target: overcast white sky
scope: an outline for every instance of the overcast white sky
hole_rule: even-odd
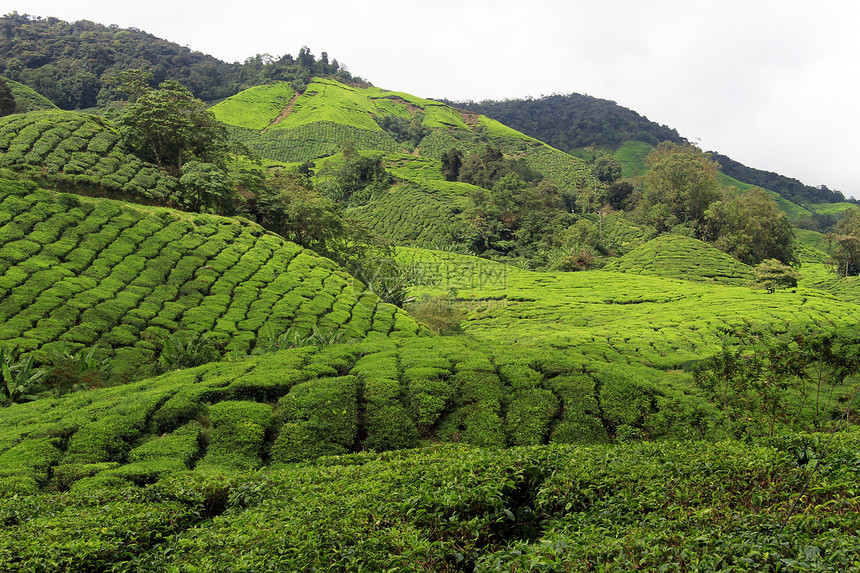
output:
[[[139,29],[227,61],[241,61],[258,53],[295,55],[306,44],[317,57],[323,50],[375,85],[428,98],[499,99],[576,92],[610,100],[668,126],[706,150],[715,150],[750,166],[779,173],[860,197],[860,43],[860,4],[847,0],[728,0],[705,2],[694,0],[516,0],[389,0],[298,2],[152,0],[126,3],[115,0],[5,0],[2,10],[73,21],[83,19]]]

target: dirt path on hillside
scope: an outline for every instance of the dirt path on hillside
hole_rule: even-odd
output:
[[[289,116],[292,112],[294,106],[300,94],[296,93],[287,105],[281,112],[278,117],[269,124],[263,131],[265,131],[269,128],[279,123]]]
[[[456,112],[460,115],[464,122],[473,130],[478,124],[480,119],[480,115],[476,113],[454,108]]]

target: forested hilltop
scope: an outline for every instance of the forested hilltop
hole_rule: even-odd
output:
[[[856,199],[846,198],[842,192],[830,189],[824,185],[817,187],[806,185],[798,180],[770,172],[746,166],[722,154],[712,152],[714,159],[720,164],[722,172],[741,181],[775,191],[787,199],[799,205],[810,203],[835,203],[848,201],[855,204],[860,204],[860,200]]]
[[[713,156],[684,141],[622,131],[617,149],[593,144],[564,151],[480,113],[352,79],[333,61],[301,51],[298,60],[257,58],[235,69],[261,69],[245,90],[209,103],[167,73],[174,49],[164,42],[166,56],[117,61],[101,73],[95,109],[58,109],[28,84],[0,78],[0,570],[33,572],[482,571],[856,571],[860,552],[860,411],[860,208],[844,202],[800,204],[722,173]],[[13,32],[82,26],[93,33],[67,33],[59,43],[133,31],[26,18]],[[69,69],[87,70],[87,60],[68,59]]]
[[[520,131],[565,151],[570,151],[595,144],[601,147],[616,148],[627,140],[637,140],[654,146],[664,141],[681,143],[685,141],[676,130],[650,121],[634,111],[621,106],[612,101],[579,94],[554,94],[537,98],[456,102],[447,102],[458,107],[489,116]]]
[[[353,78],[335,59],[329,60],[325,51],[318,59],[304,46],[295,57],[289,54],[275,57],[266,54],[249,57],[243,62],[228,63],[134,28],[124,29],[83,20],[71,23],[51,17],[45,18],[13,13],[0,17],[0,74],[31,87],[63,109],[85,109],[102,105],[120,96],[102,80],[128,69],[139,69],[151,73],[154,85],[168,79],[178,81],[204,101],[218,100],[235,94],[245,88],[275,80],[295,81],[300,86],[314,75],[332,74],[349,81]]]
[[[455,102],[446,102],[458,107],[486,115],[562,150],[573,153],[593,145],[615,151],[631,140],[654,146],[663,141],[682,143],[686,141],[676,130],[649,120],[645,117],[612,101],[579,94],[555,94],[538,98]],[[850,202],[860,204],[858,200],[846,199],[840,191],[806,185],[795,179],[748,167],[724,155],[711,151],[713,159],[720,165],[721,172],[744,183],[768,189],[797,204]]]

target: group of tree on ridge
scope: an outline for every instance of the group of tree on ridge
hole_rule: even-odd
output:
[[[104,105],[117,97],[117,92],[103,82],[104,78],[113,76],[130,69],[138,69],[151,73],[153,87],[166,80],[173,80],[182,84],[198,98],[207,101],[223,99],[249,87],[277,80],[292,81],[300,89],[315,75],[333,75],[347,81],[365,81],[353,77],[343,65],[323,52],[318,59],[306,46],[301,48],[295,58],[289,54],[278,56],[258,54],[241,62],[227,63],[213,57],[161,39],[135,28],[123,29],[116,26],[106,26],[83,20],[71,23],[53,17],[43,18],[14,12],[0,17],[0,51],[6,56],[0,62],[0,75],[25,84],[48,98],[62,109],[86,109]]]

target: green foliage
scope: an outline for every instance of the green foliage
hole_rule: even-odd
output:
[[[195,367],[216,360],[220,357],[220,353],[211,340],[206,336],[193,331],[179,332],[172,333],[162,340],[158,341],[160,352],[157,363],[157,371],[162,372],[183,368]]]
[[[420,324],[424,325],[437,335],[450,335],[462,332],[461,322],[464,317],[464,313],[450,297],[444,296],[430,296],[426,295],[409,303],[405,308]]]
[[[229,214],[234,210],[235,203],[234,188],[227,175],[213,163],[201,163],[197,161],[190,161],[181,167],[179,183],[182,189],[183,201],[183,208],[190,211]]]
[[[121,136],[125,145],[141,158],[176,172],[192,158],[202,162],[222,162],[226,146],[226,132],[201,100],[194,98],[189,90],[176,81],[164,81],[155,89],[147,90],[125,108],[118,121]]]
[[[3,161],[21,170],[46,169],[71,187],[147,196],[194,210],[228,212],[234,205],[292,242],[285,241],[246,220],[141,208],[50,193],[25,180],[0,180],[0,348],[28,351],[27,373],[56,353],[58,396],[8,406],[0,422],[0,520],[15,542],[0,541],[0,568],[15,570],[529,570],[813,567],[851,569],[855,542],[856,438],[848,433],[802,504],[808,515],[793,522],[778,543],[760,542],[755,532],[776,531],[777,515],[807,476],[798,467],[819,455],[814,441],[753,442],[791,430],[826,428],[853,393],[846,377],[856,371],[856,334],[832,332],[860,319],[857,306],[813,288],[765,295],[745,288],[751,269],[691,236],[705,236],[743,260],[753,260],[772,235],[786,245],[785,221],[762,191],[717,199],[713,164],[695,148],[664,145],[652,153],[643,183],[617,182],[618,162],[592,148],[590,165],[492,120],[413,96],[310,77],[339,67],[303,48],[298,58],[246,63],[280,82],[250,90],[215,107],[233,135],[264,157],[305,161],[297,170],[274,171],[237,158],[233,172],[242,200],[200,139],[149,150],[183,176],[178,182],[122,153],[110,123],[75,115],[5,117],[0,124]],[[119,73],[116,81],[129,97],[126,125],[148,105],[162,120],[182,110],[208,126],[215,119],[175,83],[149,89],[147,72]],[[446,251],[399,248],[392,262],[385,244],[342,215],[333,197],[380,236]],[[776,345],[746,339],[723,345],[721,329],[742,332],[746,325],[787,337]],[[639,219],[674,232],[649,242],[655,232],[603,207],[632,208],[638,200]],[[586,270],[626,252],[604,271],[535,273],[524,266]],[[468,249],[516,262],[519,267],[457,254]],[[164,374],[122,385],[157,363]],[[350,265],[353,277],[306,248]],[[170,136],[202,134],[183,123]],[[689,441],[741,437],[749,443]],[[824,284],[815,270],[802,286]],[[806,249],[806,259],[822,266],[821,255]],[[389,303],[410,306],[418,321]]]
[[[764,190],[751,188],[740,194],[724,191],[724,198],[711,204],[705,214],[706,226],[703,236],[721,250],[728,253],[744,263],[755,266],[766,259],[777,259],[786,264],[797,263],[797,258],[794,252],[794,232],[785,214],[778,211],[777,205]]]
[[[696,370],[696,383],[706,391],[710,400],[714,402],[735,436],[772,434],[781,427],[797,430],[820,430],[841,416],[834,399],[834,390],[849,376],[856,374],[860,368],[855,331],[850,329],[842,332],[805,336],[799,335],[787,340],[770,340],[750,330],[727,331],[727,339],[721,352]]]
[[[108,378],[109,360],[105,358],[100,358],[97,347],[87,349],[83,347],[73,354],[67,349],[55,349],[51,358],[52,366],[45,371],[45,384],[53,387],[58,395],[103,386]]]
[[[11,570],[134,568],[139,571],[185,570],[216,571],[233,567],[299,569],[309,568],[441,570],[459,568],[522,570],[538,567],[582,572],[594,566],[605,570],[670,569],[681,563],[694,563],[702,569],[751,568],[762,571],[852,570],[856,559],[856,499],[850,486],[855,473],[857,434],[839,435],[824,467],[811,476],[807,465],[799,465],[797,451],[822,454],[821,436],[807,436],[756,446],[734,442],[693,442],[591,447],[558,446],[501,451],[452,446],[386,454],[329,458],[317,464],[289,466],[259,474],[177,474],[146,487],[61,493],[49,498],[33,494],[4,501],[3,512],[9,533],[0,541],[2,566]],[[809,476],[813,479],[799,513],[780,530],[786,508],[800,493]]]
[[[289,240],[334,260],[348,268],[354,268],[370,257],[373,249],[380,247],[380,241],[361,227],[345,217],[338,205],[315,188],[311,179],[299,170],[277,170],[257,191],[255,202],[258,220],[262,225]]]
[[[254,87],[243,91],[213,106],[211,110],[217,120],[227,125],[254,130],[262,130],[273,124],[295,96],[295,92],[288,82],[279,81],[268,84]]]
[[[0,347],[0,372],[3,376],[0,380],[0,404],[6,405],[30,401],[36,398],[30,392],[39,387],[46,373],[45,369],[34,369],[34,358],[31,353],[25,357],[17,357]]]
[[[438,247],[458,248],[465,235],[466,223],[463,213],[471,204],[469,193],[475,188],[465,184],[433,181],[435,182],[408,183],[395,186],[368,204],[347,210],[348,216],[357,219],[371,231],[384,237],[394,244],[421,246],[429,248]]]
[[[840,202],[846,200],[841,192],[828,189],[825,185],[816,187],[804,184],[797,180],[774,173],[748,167],[723,155],[715,154],[714,158],[720,165],[723,172],[745,183],[767,189],[777,193],[785,200],[793,202],[795,206],[809,203]]]
[[[178,184],[177,180],[125,151],[119,144],[119,134],[109,122],[90,115],[56,110],[46,110],[12,115],[0,120],[0,167],[6,167],[22,174],[68,190],[79,190],[131,199],[136,202],[168,204]]]
[[[14,95],[6,80],[0,77],[0,118],[15,112],[17,106]]]
[[[586,147],[593,144],[610,147],[615,147],[630,139],[656,145],[666,140],[680,143],[682,139],[675,130],[651,122],[646,118],[629,109],[619,106],[614,102],[579,94],[557,94],[534,99],[472,102],[455,102],[456,106],[492,117],[502,123],[565,151]]]
[[[800,276],[795,270],[775,259],[768,259],[760,263],[753,271],[755,278],[753,283],[755,287],[763,288],[770,293],[774,292],[778,289],[793,288],[797,286]]]
[[[711,203],[719,199],[720,189],[717,166],[705,153],[692,145],[678,145],[668,142],[663,142],[645,158],[650,169],[644,176],[644,188],[642,200],[639,205],[643,218],[662,232],[679,225],[687,225],[701,237],[701,227],[705,219],[705,213]]]
[[[351,377],[323,378],[299,384],[293,387],[290,392],[280,400],[278,414],[284,422],[272,446],[271,457],[272,462],[292,462],[327,455],[344,454],[352,449],[356,439],[358,427],[357,395],[358,385],[356,378]]]
[[[845,209],[838,221],[835,232],[828,235],[829,239],[835,243],[832,254],[832,261],[836,272],[846,277],[860,273],[860,209]]]
[[[356,150],[354,142],[348,140],[341,143],[341,160],[335,169],[333,160],[326,163],[319,173],[317,178],[322,181],[322,187],[327,196],[336,202],[344,206],[357,206],[368,202],[375,196],[385,191],[391,183],[391,177],[382,164],[382,158],[379,154],[363,155]]]
[[[221,468],[252,469],[258,467],[265,436],[272,420],[272,411],[270,405],[253,402],[241,401],[224,401],[210,406],[208,411],[213,430],[210,437],[206,454],[198,466],[207,469]]]
[[[747,284],[751,278],[751,269],[728,255],[721,252],[707,243],[688,237],[665,233],[638,247],[621,257],[612,261],[606,266],[605,270],[679,278],[698,281],[709,281],[737,285]]]
[[[2,78],[8,87],[14,100],[14,112],[21,113],[42,109],[56,109],[57,107],[54,103],[32,89],[16,81],[6,78]]]
[[[159,359],[159,342],[183,330],[183,337],[201,335],[221,352],[251,353],[258,339],[263,344],[267,324],[271,324],[276,338],[294,326],[294,332],[305,338],[313,331],[332,333],[331,337],[359,338],[374,329],[376,314],[392,324],[377,323],[382,332],[417,333],[418,327],[406,314],[383,302],[333,263],[265,231],[250,222],[200,215],[192,216],[161,209],[147,211],[110,201],[85,199],[35,189],[35,185],[0,179],[0,211],[16,218],[0,226],[1,289],[0,308],[0,338],[8,349],[17,345],[22,353],[37,349],[36,362],[48,363],[55,349],[73,354],[83,348],[99,347],[99,360],[110,359],[110,374],[116,382],[135,377]],[[190,340],[182,339],[176,346],[185,348]],[[164,367],[183,362],[174,360]],[[182,367],[200,363],[193,360]]]
[[[223,61],[133,28],[122,29],[83,20],[70,23],[51,17],[45,18],[12,13],[1,17],[5,33],[0,46],[8,57],[2,73],[31,87],[65,109],[86,109],[124,98],[111,79],[131,69],[142,68],[146,72],[189,86],[195,96],[205,101],[222,100],[247,88],[276,80],[302,85],[309,83],[314,75],[330,75],[346,81],[358,81],[334,59],[330,60],[324,51],[318,59],[306,47],[299,50],[297,58],[287,53],[277,59],[267,54],[258,54],[240,63]]]

